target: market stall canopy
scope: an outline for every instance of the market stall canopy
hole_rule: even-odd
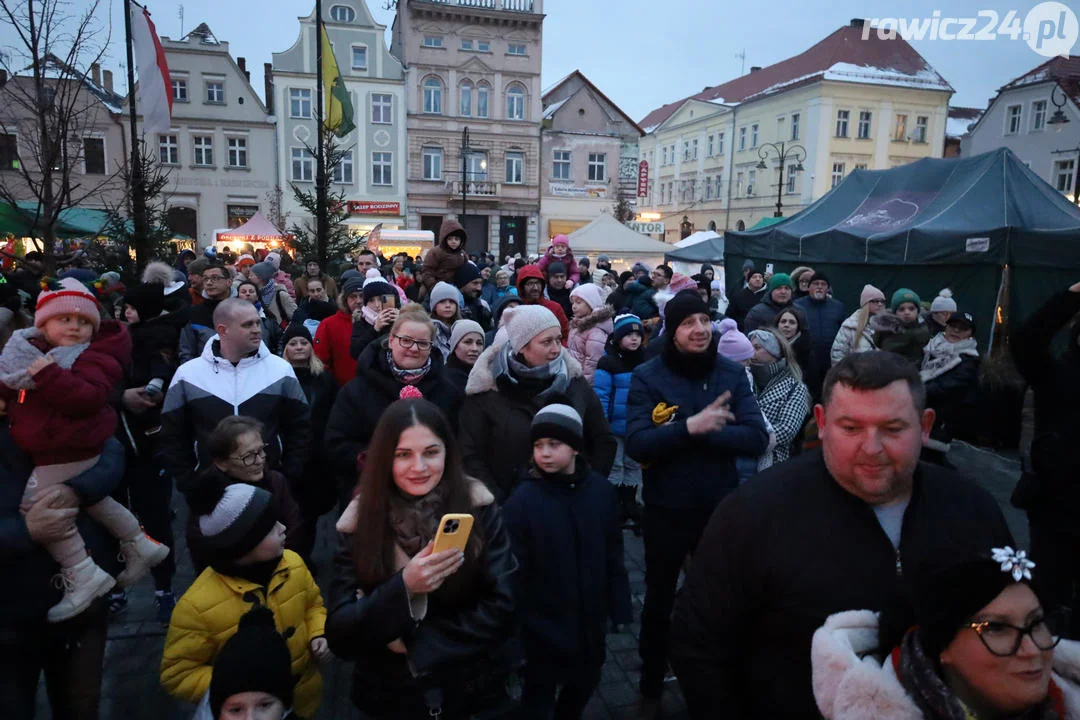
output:
[[[889,293],[900,287],[910,287],[930,299],[942,288],[951,288],[959,306],[976,313],[980,339],[988,338],[993,325],[1004,268],[1008,265],[1008,312],[1013,321],[1022,321],[1053,293],[1069,286],[1080,272],[1080,209],[1029,169],[1006,147],[968,158],[926,159],[882,171],[855,170],[837,187],[799,213],[763,229],[726,232],[725,256],[729,287],[737,284],[744,259],[775,264],[778,272],[803,264],[830,273],[835,296],[850,305],[865,283],[871,283]]]
[[[57,237],[62,238],[96,236],[104,234],[108,228],[111,214],[105,210],[89,208],[71,207],[60,211],[54,230]],[[43,233],[38,203],[34,201],[20,201],[14,206],[7,203],[0,203],[0,234],[11,234],[17,237],[36,237]]]
[[[568,235],[571,250],[577,258],[590,256],[594,263],[597,255],[604,254],[609,256],[614,267],[624,265],[628,266],[639,260],[648,264],[659,264],[664,255],[672,246],[632,230],[607,213],[600,215],[583,227]]]
[[[218,232],[215,239],[220,243],[266,243],[285,240],[286,236],[271,223],[260,210],[256,212],[247,222],[233,229],[223,232]]]
[[[749,229],[754,230],[773,225],[784,220],[784,217],[763,217]]]
[[[677,243],[674,250],[665,253],[665,259],[670,262],[676,261],[694,263],[708,263],[721,264],[724,260],[725,237],[714,233],[715,237],[707,238],[700,242],[679,248]],[[694,238],[693,234],[685,240]]]
[[[693,233],[687,237],[673,244],[675,248],[685,248],[712,239],[720,238],[721,235],[711,230],[700,230]]]

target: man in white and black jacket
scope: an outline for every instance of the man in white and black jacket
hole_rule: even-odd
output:
[[[913,624],[910,591],[913,579],[949,558],[975,556],[986,548],[1012,545],[1011,535],[996,501],[989,493],[949,469],[919,462],[920,451],[934,422],[934,410],[925,409],[925,392],[916,368],[901,356],[882,351],[851,354],[831,369],[825,380],[822,405],[814,407],[823,448],[769,469],[727,496],[717,507],[698,546],[672,620],[671,661],[693,718],[799,718],[820,717],[812,694],[810,649],[812,633],[834,612],[856,609],[879,611],[886,607],[896,614],[894,636]],[[880,650],[887,653],[900,640],[883,631]]]
[[[294,485],[301,478],[310,443],[310,412],[304,393],[289,363],[270,352],[262,342],[260,318],[252,303],[230,297],[215,308],[213,320],[217,334],[206,343],[202,355],[181,365],[175,374],[164,401],[161,414],[162,431],[160,444],[166,469],[174,478],[181,492],[186,492],[197,469],[206,467],[205,441],[221,419],[231,415],[244,415],[256,418],[262,423],[268,467],[281,470]]]

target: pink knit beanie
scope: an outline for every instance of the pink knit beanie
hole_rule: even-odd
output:
[[[730,360],[741,363],[746,360],[752,358],[755,352],[752,343],[743,333],[738,330],[736,321],[726,317],[720,324],[720,337],[718,347],[718,354]]]
[[[71,277],[59,280],[54,287],[42,289],[38,296],[35,313],[35,327],[40,328],[50,319],[65,315],[79,315],[92,321],[95,335],[99,330],[101,318],[101,307],[94,295],[84,284]]]
[[[876,299],[885,300],[885,295],[881,290],[870,284],[865,284],[860,296],[860,307],[864,306],[872,300]]]

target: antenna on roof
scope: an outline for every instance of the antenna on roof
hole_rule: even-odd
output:
[[[740,61],[740,69],[739,76],[743,75],[745,71],[745,59],[746,57],[745,48],[738,53],[736,53],[734,57]]]
[[[180,38],[184,37],[184,6],[179,4],[178,9],[178,17],[180,21]]]

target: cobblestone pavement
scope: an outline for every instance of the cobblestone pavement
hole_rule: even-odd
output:
[[[128,592],[129,606],[111,620],[105,662],[102,720],[188,720],[193,709],[170,698],[158,684],[158,668],[166,631],[154,620],[153,585],[149,577]],[[626,556],[636,621],[626,633],[608,635],[607,659],[599,688],[586,709],[585,720],[634,718],[638,701],[637,684],[641,670],[637,650],[638,623],[644,594],[644,557],[642,541],[626,531]],[[1019,474],[1019,464],[1014,455],[1001,455],[957,443],[950,458],[961,470],[977,480],[998,499],[1020,547],[1027,547],[1027,526],[1023,515],[1008,505],[1008,497]],[[317,720],[350,720],[358,717],[349,700],[349,664],[336,660],[324,669],[325,690]],[[175,524],[179,565],[174,587],[179,595],[194,580],[189,556],[183,542],[184,504],[178,495],[173,501],[178,514]],[[316,557],[320,587],[327,587],[331,554],[332,522],[327,516],[321,524]],[[688,717],[676,683],[672,680],[665,689],[663,705],[667,719]],[[49,717],[43,686],[39,694],[39,717]]]

